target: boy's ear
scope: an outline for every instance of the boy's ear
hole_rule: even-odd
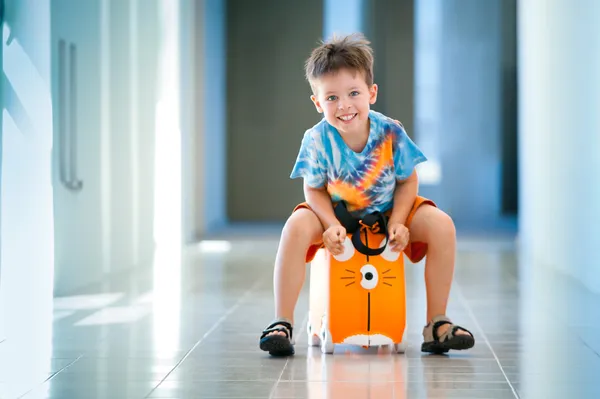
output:
[[[310,99],[314,104],[316,108],[319,113],[323,113],[323,110],[321,106],[319,101],[318,100],[315,95],[311,95]]]
[[[378,88],[377,84],[374,83],[369,89],[369,103],[371,104],[375,104],[377,97],[378,92]]]

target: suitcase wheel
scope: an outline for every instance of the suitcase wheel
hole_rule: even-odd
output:
[[[398,343],[394,345],[396,353],[402,353],[402,354],[406,352],[406,344],[404,343]]]
[[[308,321],[307,326],[308,346],[311,347],[316,347],[321,345],[321,341],[318,332],[313,331],[312,325]]]
[[[327,354],[332,354],[334,351],[334,344],[332,341],[331,335],[328,328],[326,323],[324,323],[322,327],[321,336],[321,349],[322,353]]]

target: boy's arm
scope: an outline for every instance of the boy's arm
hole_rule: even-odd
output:
[[[335,215],[330,196],[328,194],[325,186],[321,188],[313,188],[304,183],[304,192],[306,200],[308,204],[319,219],[324,229],[325,230],[334,225],[341,225]]]
[[[399,223],[404,225],[412,208],[418,192],[418,176],[416,170],[406,180],[400,181],[396,181],[396,185],[393,202],[393,209],[389,219],[388,224]]]

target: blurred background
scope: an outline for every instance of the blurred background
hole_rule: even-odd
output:
[[[234,239],[274,240],[294,206],[303,199],[301,181],[288,179],[305,130],[321,119],[309,99],[311,93],[303,71],[304,61],[320,40],[336,33],[364,32],[375,50],[375,78],[380,93],[374,109],[401,121],[430,161],[420,166],[421,194],[431,198],[455,219],[460,243],[470,240],[501,240],[520,261],[516,282],[549,307],[558,304],[585,319],[600,290],[600,262],[596,253],[600,238],[600,78],[600,2],[591,0],[133,0],[2,0],[2,128],[0,162],[0,337],[27,340],[23,325],[31,332],[73,312],[73,307],[56,305],[56,298],[109,291],[120,283],[140,296],[153,289],[176,286],[185,278],[176,266],[183,248],[226,249]],[[557,276],[551,285],[533,290],[530,284],[547,274]],[[265,253],[264,272],[270,272],[274,251]],[[143,277],[155,273],[151,283],[139,285]]]
[[[277,233],[295,204],[303,200],[302,183],[289,178],[304,131],[321,119],[309,99],[311,93],[303,72],[304,61],[320,40],[337,33],[364,32],[375,48],[375,78],[381,89],[375,109],[402,121],[409,134],[430,160],[420,168],[421,193],[432,198],[453,217],[460,233],[514,236],[518,232],[519,192],[517,49],[517,0],[489,1],[448,0],[374,1],[331,1],[209,0],[203,1],[141,0],[5,0],[3,60],[2,227],[5,243],[3,270],[10,266],[11,253],[20,258],[19,233],[27,243],[38,241],[43,246],[29,255],[52,260],[54,292],[63,293],[101,279],[104,275],[150,265],[155,245],[163,241],[193,243],[203,238],[259,231]]]

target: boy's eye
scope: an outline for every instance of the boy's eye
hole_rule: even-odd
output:
[[[338,98],[334,95],[327,97],[327,101],[334,101]]]
[[[351,94],[351,96],[355,96],[359,95],[359,92],[357,91],[352,91]]]

